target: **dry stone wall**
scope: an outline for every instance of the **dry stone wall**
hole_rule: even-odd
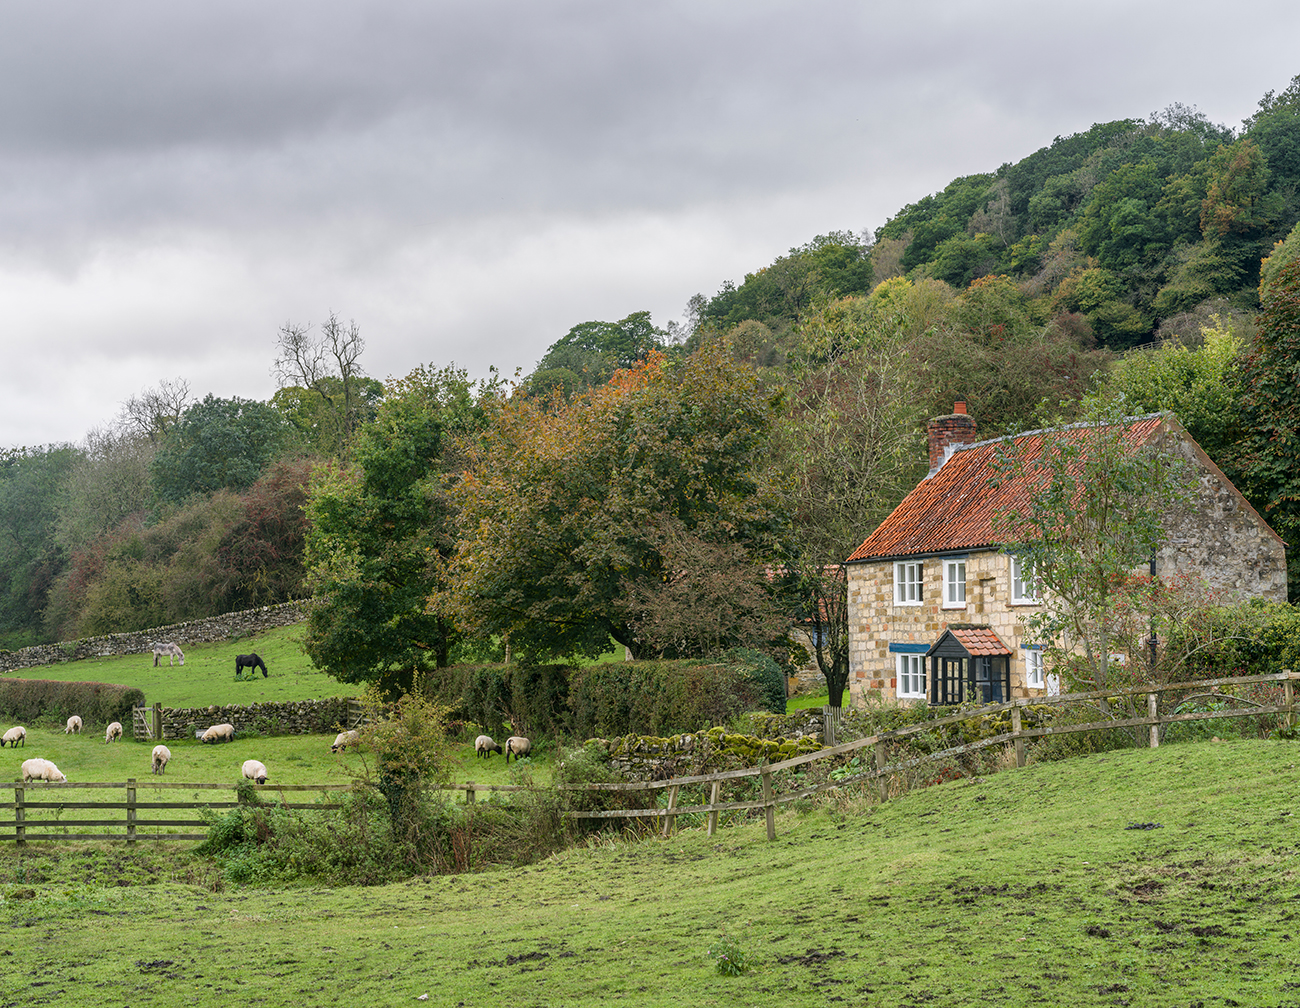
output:
[[[263,733],[274,735],[327,734],[351,726],[348,697],[292,702],[268,702],[249,705],[218,705],[194,708],[162,708],[162,732],[164,740],[193,739],[196,733],[216,724],[229,723],[233,725],[237,735]]]
[[[227,640],[297,623],[306,618],[308,601],[296,601],[229,613],[188,622],[133,632],[113,634],[54,644],[40,645],[12,651],[0,651],[0,673],[80,659],[150,652],[155,642],[172,642],[181,645]]]

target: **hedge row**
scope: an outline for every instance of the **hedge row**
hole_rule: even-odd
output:
[[[145,696],[139,688],[93,682],[71,682],[19,679],[0,679],[0,716],[22,723],[30,723],[47,716],[60,721],[74,714],[81,716],[86,724],[107,724],[116,720],[129,726],[133,707],[145,704]]]
[[[758,710],[785,712],[785,682],[779,666],[760,652],[735,650],[708,664],[697,661],[644,661],[603,663],[577,668],[560,665],[461,665],[431,673],[425,685],[426,695],[453,708],[453,715],[494,730],[496,726],[511,725],[514,731],[527,735],[566,735],[574,738],[613,737],[630,734],[664,736],[725,724],[740,713]]]

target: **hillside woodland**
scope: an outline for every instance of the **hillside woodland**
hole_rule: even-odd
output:
[[[685,322],[656,327],[647,311],[573,326],[519,381],[474,380],[454,365],[425,364],[383,384],[363,373],[364,336],[332,314],[321,325],[285,325],[267,346],[281,389],[268,403],[197,395],[184,380],[160,381],[80,442],[0,450],[0,644],[7,647],[153,626],[291,598],[316,597],[306,645],[315,663],[346,682],[381,681],[403,689],[420,673],[462,660],[549,660],[608,651],[611,639],[637,657],[700,657],[738,646],[761,647],[784,662],[800,656],[783,631],[796,619],[819,625],[823,668],[843,672],[843,585],[835,568],[925,473],[924,421],[964,399],[985,437],[1073,416],[1106,402],[1133,412],[1171,410],[1287,541],[1300,543],[1300,444],[1300,75],[1280,93],[1268,93],[1238,131],[1212,123],[1190,106],[1098,125],[906,205],[874,232],[839,231],[819,236],[688,305]]]

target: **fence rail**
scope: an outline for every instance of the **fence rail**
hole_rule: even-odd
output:
[[[1025,740],[1090,731],[1148,727],[1147,745],[1158,747],[1161,726],[1198,720],[1279,715],[1285,727],[1295,727],[1294,683],[1300,674],[1287,670],[1278,674],[1235,677],[1077,693],[1047,698],[1022,698],[983,706],[760,766],[656,781],[539,786],[466,783],[439,786],[441,790],[464,791],[466,803],[475,803],[478,792],[509,792],[550,790],[668,792],[666,807],[569,812],[574,819],[649,819],[667,836],[679,815],[706,814],[709,835],[715,834],[721,812],[764,810],[768,839],[775,839],[776,807],[857,781],[876,781],[880,801],[888,800],[890,775],[932,762],[1002,744],[1014,753],[1017,767],[1026,766]],[[13,819],[0,821],[0,840],[57,840],[121,838],[135,843],[139,827],[207,826],[197,811],[238,807],[239,799],[183,802],[139,801],[138,790],[234,790],[228,785],[129,780],[119,783],[51,783],[39,781],[13,783],[15,801],[0,803],[0,809],[13,809]],[[992,716],[1009,711],[1012,730],[984,739],[889,764],[888,745],[943,726]],[[1134,698],[1144,698],[1146,715],[1036,728],[1022,728],[1022,714],[1026,707],[1093,703],[1128,706]],[[773,775],[821,760],[836,758],[867,749],[873,750],[875,767],[853,775],[777,793]],[[1240,709],[1160,714],[1157,706],[1160,693],[1177,692],[1251,704]],[[340,809],[340,802],[285,802],[284,792],[347,792],[355,786],[350,784],[252,785],[256,790],[280,793],[283,808],[321,810]],[[1283,689],[1282,704],[1261,704],[1216,691],[1220,686],[1279,684]],[[72,789],[125,790],[125,801],[36,800],[33,796],[52,797]],[[727,783],[755,777],[760,779],[762,798],[742,801],[721,801],[721,788]],[[681,787],[708,784],[711,798],[707,804],[677,805]],[[119,818],[61,819],[65,809],[93,809],[125,812]],[[30,828],[103,826],[107,831],[95,834],[29,833]],[[140,810],[190,809],[190,817],[141,819]],[[206,839],[207,833],[150,833],[149,839],[176,840]],[[28,820],[28,811],[58,810],[59,819]],[[125,832],[107,833],[119,825]]]
[[[129,779],[124,782],[89,783],[14,782],[14,801],[0,803],[0,809],[12,810],[12,819],[0,819],[0,840],[14,839],[19,846],[31,840],[96,840],[125,838],[129,845],[142,836],[155,840],[206,840],[208,822],[198,814],[202,810],[218,810],[239,807],[240,800],[162,801],[141,801],[138,796],[139,789],[235,792],[229,784],[177,783]],[[327,798],[329,793],[352,790],[352,783],[307,785],[250,785],[254,790],[280,793],[280,807],[295,809],[339,809],[339,802],[293,802],[284,800],[283,792],[316,792]],[[68,801],[60,797],[66,792],[79,790],[124,791],[124,800]],[[80,818],[62,818],[63,810],[121,811],[118,817]],[[140,828],[203,827],[206,831],[198,833],[137,833]],[[141,810],[152,812],[160,810],[183,810],[191,814],[170,818],[140,818]],[[99,827],[98,833],[30,832],[33,828],[66,830],[67,827]],[[55,818],[28,819],[28,813],[33,812],[55,812]]]
[[[708,814],[708,835],[714,835],[721,812],[764,809],[768,839],[776,839],[774,815],[777,807],[828,790],[863,780],[876,780],[880,801],[888,800],[890,776],[928,763],[1002,744],[1013,750],[1018,768],[1026,765],[1025,741],[1055,735],[1148,726],[1148,747],[1158,747],[1161,726],[1207,719],[1281,715],[1286,727],[1295,727],[1294,684],[1300,673],[1289,670],[1274,674],[1232,677],[1084,692],[1041,698],[1022,698],[991,704],[807,753],[776,763],[709,774],[633,783],[555,785],[559,790],[656,791],[668,788],[667,807],[569,812],[569,818],[602,819],[636,818],[656,821],[665,835],[671,832],[679,815]],[[889,764],[888,745],[939,727],[1010,712],[1011,730],[1002,734]],[[1059,726],[1024,728],[1021,724],[1023,710],[1034,705],[1061,706],[1095,702],[1109,705],[1138,697],[1144,698],[1146,715]],[[861,773],[776,794],[772,775],[824,759],[836,758],[867,749],[873,750],[875,767]],[[1158,714],[1159,693],[1187,692],[1224,701],[1251,702],[1243,709],[1164,714]],[[1258,704],[1216,691],[1220,686],[1279,684],[1283,687],[1283,703],[1273,705]],[[720,788],[726,782],[759,776],[763,798],[736,802],[720,801]],[[677,806],[677,796],[682,785],[711,784],[711,798],[706,805]],[[521,786],[466,783],[446,788],[466,792],[466,802],[474,802],[476,791],[529,790]]]

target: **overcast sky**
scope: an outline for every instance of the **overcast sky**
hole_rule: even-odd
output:
[[[1300,70],[1300,3],[1244,2],[1225,19],[1221,3],[799,0],[357,2],[0,2],[0,296],[3,344],[0,447],[74,441],[114,419],[123,400],[165,380],[184,379],[194,393],[269,399],[277,329],[287,322],[318,324],[330,311],[356,321],[368,343],[361,365],[380,380],[428,364],[526,372],[574,324],[650,310],[659,326],[680,317],[691,294],[709,294],[822,232],[869,229],[960,175],[993,170],[1096,122],[1144,116],[1180,101],[1235,129],[1267,90],[1281,91]]]

